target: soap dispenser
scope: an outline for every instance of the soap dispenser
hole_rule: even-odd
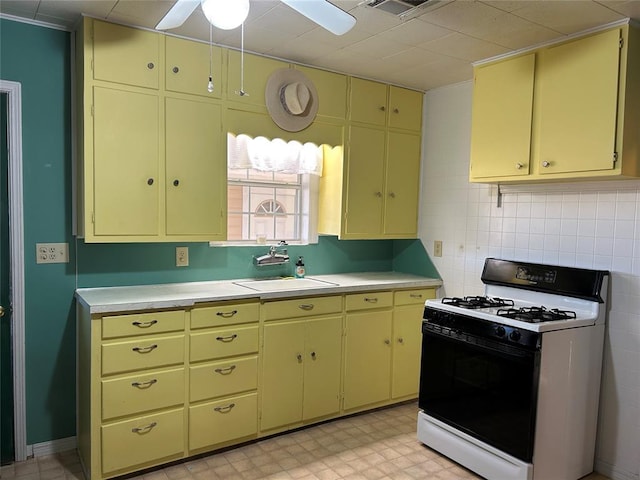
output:
[[[299,256],[297,262],[296,260],[295,269],[295,278],[304,278],[305,274],[305,267],[304,263],[303,258],[302,256]]]

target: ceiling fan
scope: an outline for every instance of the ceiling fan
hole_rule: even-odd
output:
[[[241,24],[248,14],[249,0],[178,0],[156,26],[156,30],[166,30],[176,28],[182,25],[200,4],[209,21],[215,26],[225,29],[235,28]],[[336,35],[342,35],[350,30],[356,23],[355,17],[326,0],[279,0],[288,6],[332,33]],[[211,8],[218,8],[226,14],[232,10],[239,9],[238,15],[242,15],[239,22],[225,25],[218,25],[211,15]]]

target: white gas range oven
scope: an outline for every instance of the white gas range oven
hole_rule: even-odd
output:
[[[487,258],[481,278],[485,286],[485,295],[480,297],[448,298],[426,301],[424,313],[418,424],[418,437],[421,442],[490,480],[576,480],[593,471],[609,273],[605,271],[555,266]]]

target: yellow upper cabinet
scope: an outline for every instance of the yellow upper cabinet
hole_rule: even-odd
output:
[[[166,36],[165,41],[165,60],[164,69],[166,90],[170,91],[204,96],[212,98],[222,98],[222,87],[225,80],[222,67],[222,49],[202,43]],[[207,91],[210,71],[214,88],[212,93]]]
[[[294,68],[300,71],[311,80],[317,91],[319,103],[317,115],[322,116],[340,119],[346,119],[347,103],[347,76],[323,70],[295,65]]]
[[[93,79],[98,80],[155,89],[159,89],[159,72],[160,46],[161,36],[155,33],[126,27],[98,21],[92,21],[92,31],[86,32],[93,38]]]
[[[640,138],[637,134],[640,124],[640,32],[628,24],[537,50],[529,54],[486,65],[476,66],[473,102],[470,181],[479,182],[523,182],[610,178],[630,178],[640,176],[640,160],[638,153]]]
[[[422,93],[420,92],[363,79],[352,77],[351,82],[350,105],[350,120],[354,122],[361,122],[376,125],[417,131],[421,131],[422,109]]]
[[[242,62],[241,53],[234,50],[228,50],[227,82],[226,87],[226,97],[228,101],[239,102],[246,105],[266,106],[265,95],[265,89],[267,81],[272,72],[281,68],[288,68],[289,64],[284,62],[256,55],[248,54],[244,54],[244,62]],[[241,96],[241,90],[247,94]]]
[[[472,115],[472,128],[470,169],[472,178],[489,178],[510,175],[529,175],[530,144],[532,121],[535,55],[529,54],[501,62],[476,68],[474,72]]]

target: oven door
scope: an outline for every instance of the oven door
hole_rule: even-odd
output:
[[[533,453],[537,390],[540,356],[539,351],[511,346],[491,339],[481,338],[470,335],[429,331],[423,324],[423,335],[419,403],[419,407],[427,414],[511,455],[526,462],[531,462]]]

